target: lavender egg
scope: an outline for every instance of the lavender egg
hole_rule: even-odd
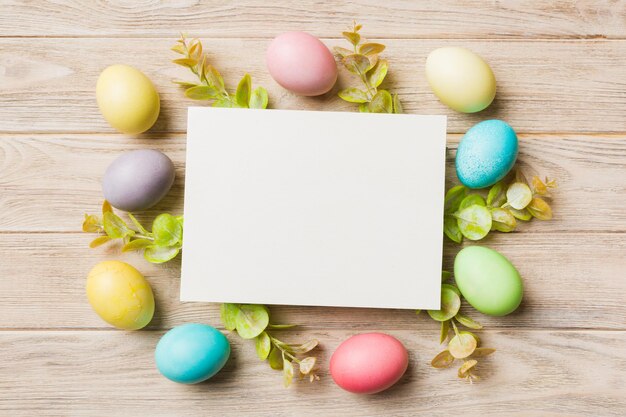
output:
[[[102,180],[102,188],[105,199],[109,201],[112,206],[123,211],[132,212],[145,210],[157,204],[169,191],[174,181],[175,171],[172,161],[164,154],[156,150],[137,150],[124,153],[112,162],[107,169]]]

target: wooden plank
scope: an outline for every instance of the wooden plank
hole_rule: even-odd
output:
[[[626,120],[623,116],[623,109],[626,105],[626,73],[623,69],[623,58],[626,54],[626,41],[563,41],[389,40],[386,55],[391,63],[388,86],[399,94],[408,113],[448,114],[450,133],[463,133],[476,122],[490,118],[500,118],[508,121],[519,132],[626,132]],[[113,132],[98,112],[94,91],[98,74],[108,65],[122,62],[131,63],[144,71],[157,84],[162,100],[162,113],[153,131],[180,132],[186,129],[186,107],[195,103],[183,97],[182,91],[169,81],[173,78],[187,76],[187,71],[170,63],[174,55],[169,49],[175,36],[171,38],[143,39],[47,39],[0,39],[0,132]],[[466,46],[480,54],[492,65],[499,83],[497,99],[486,111],[472,115],[459,114],[448,109],[437,100],[426,83],[423,70],[426,57],[431,50],[444,45]],[[355,106],[341,101],[334,94],[349,83],[349,76],[342,70],[338,84],[332,92],[317,98],[297,97],[280,88],[269,76],[265,67],[264,54],[269,40],[245,39],[205,39],[205,49],[211,53],[209,59],[225,74],[229,85],[234,86],[244,69],[252,73],[254,84],[268,87],[271,108],[354,111]],[[326,40],[329,45],[342,44],[340,40]]]
[[[320,381],[311,384],[306,381],[298,381],[289,389],[283,389],[280,373],[257,359],[251,343],[230,335],[233,355],[223,370],[209,382],[193,386],[175,384],[160,376],[154,365],[153,349],[162,332],[0,332],[0,372],[0,412],[14,417],[38,415],[53,416],[112,416],[145,415],[148,409],[151,416],[186,415],[254,416],[269,415],[283,416],[324,415],[359,416],[456,415],[461,409],[464,416],[623,416],[626,412],[626,403],[623,392],[626,358],[623,347],[626,337],[625,332],[581,331],[526,331],[482,332],[484,344],[499,348],[495,354],[482,360],[478,369],[484,378],[472,385],[456,379],[456,369],[436,370],[429,366],[428,361],[440,348],[430,335],[423,331],[407,330],[390,332],[404,343],[410,353],[410,368],[396,386],[381,394],[368,396],[350,394],[335,386],[327,371],[329,357],[339,343],[352,334],[355,330],[337,330],[286,336],[290,338],[315,337],[321,341]]]
[[[160,329],[191,321],[203,321],[220,327],[219,305],[211,303],[183,303],[179,301],[180,258],[163,265],[148,264],[138,253],[122,254],[118,243],[90,250],[87,246],[92,237],[86,234],[48,233],[11,233],[0,235],[0,286],[0,329],[83,328],[108,328],[107,324],[97,317],[86,300],[84,285],[89,270],[99,261],[109,259],[123,260],[137,267],[150,282],[155,293],[157,309],[151,328]],[[626,290],[626,280],[621,278],[626,267],[626,233],[563,233],[545,234],[519,233],[514,235],[495,235],[480,243],[502,252],[518,269],[524,279],[525,293],[523,304],[515,314],[502,318],[483,316],[469,308],[465,311],[489,328],[580,328],[625,329],[626,307],[621,296]],[[411,310],[360,309],[275,306],[272,310],[275,323],[293,323],[316,329],[343,329],[348,323],[351,329],[369,328],[402,329],[429,328],[436,334],[437,325],[424,315],[419,317]],[[450,242],[444,246],[444,268],[452,270],[453,259],[460,247]],[[220,277],[207,277],[208,286],[212,280]],[[299,277],[293,277],[296,285]]]
[[[124,150],[143,148],[157,148],[169,155],[176,165],[178,177],[172,190],[163,202],[142,217],[149,221],[159,211],[183,213],[185,138],[182,134],[156,135],[139,139],[125,137],[121,135],[30,135],[0,134],[0,168],[3,173],[0,179],[0,231],[22,232],[55,231],[79,231],[84,212],[98,212],[102,197],[100,179],[107,165]],[[626,231],[626,214],[624,210],[626,190],[626,177],[622,175],[626,166],[626,136],[544,135],[528,134],[520,136],[520,153],[518,165],[528,174],[534,173],[557,178],[559,185],[553,200],[555,218],[548,222],[535,221],[520,225],[519,230],[537,233],[552,233],[564,231]],[[448,184],[458,183],[454,168],[454,152],[461,135],[449,135],[447,144],[450,148],[447,168]],[[73,195],[68,199],[68,189]]]
[[[224,37],[272,37],[287,30],[302,30],[326,37],[336,36],[355,19],[363,23],[370,36],[409,38],[470,38],[517,37],[527,38],[544,37],[600,37],[623,38],[626,33],[624,18],[626,3],[619,1],[538,2],[521,0],[502,2],[448,0],[435,2],[423,0],[385,2],[383,10],[380,2],[373,0],[343,2],[331,1],[301,2],[293,0],[268,3],[256,0],[234,1],[207,0],[191,2],[156,1],[130,5],[125,3],[99,2],[81,2],[64,0],[52,2],[11,2],[3,5],[3,12],[0,16],[0,36],[169,36],[183,30],[203,36]]]

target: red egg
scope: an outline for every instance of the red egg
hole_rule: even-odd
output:
[[[334,352],[330,361],[330,372],[336,384],[347,391],[355,393],[371,394],[383,391],[396,383],[404,374],[408,365],[408,352],[401,342],[392,336],[381,333],[366,333],[353,336],[342,343]]]
[[[271,43],[267,50],[266,59],[268,70],[275,81],[288,90],[300,95],[309,96],[321,95],[329,91],[335,83],[337,78],[337,67],[334,57],[327,47],[317,38],[307,33],[301,32],[287,32],[276,37]]]

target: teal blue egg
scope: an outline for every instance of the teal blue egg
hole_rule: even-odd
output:
[[[515,132],[511,126],[503,121],[494,119],[480,122],[468,130],[460,142],[457,152],[455,162],[457,175],[462,184],[473,189],[489,187],[504,178],[514,165],[518,152],[518,140]]]
[[[173,381],[185,384],[194,384],[207,380],[220,371],[227,361],[230,355],[230,345],[227,339],[219,330],[204,324],[191,323],[176,327],[167,332],[158,342],[155,353],[155,357],[157,368],[164,376]]]

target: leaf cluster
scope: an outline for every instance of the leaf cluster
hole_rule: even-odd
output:
[[[392,94],[387,90],[378,88],[386,77],[388,70],[388,60],[379,58],[379,54],[384,51],[385,45],[378,43],[364,42],[359,32],[362,26],[355,23],[351,30],[343,32],[343,36],[351,45],[351,49],[337,47],[333,48],[343,66],[351,73],[357,76],[363,85],[359,88],[351,87],[339,91],[338,96],[345,101],[353,103],[359,103],[359,112],[384,113],[403,113],[402,106],[397,94]]]
[[[557,187],[554,180],[541,180],[538,176],[534,176],[531,182],[527,181],[521,172],[517,171],[514,178],[507,186],[504,180],[497,183],[489,189],[486,195],[482,192],[469,192],[468,188],[462,185],[455,186],[446,192],[444,207],[444,232],[446,236],[455,242],[460,243],[464,237],[471,240],[479,240],[483,238],[491,231],[510,232],[515,230],[518,221],[529,221],[534,217],[541,220],[550,220],[552,216],[552,209],[545,199],[550,197],[549,190]]]
[[[462,298],[460,291],[454,283],[448,282],[452,275],[446,271],[442,271],[441,310],[428,310],[429,317],[441,323],[440,338],[440,344],[449,341],[446,349],[435,356],[431,362],[432,366],[436,368],[446,368],[452,365],[456,359],[464,361],[458,371],[458,377],[472,382],[479,377],[472,372],[477,364],[479,358],[492,354],[496,349],[480,347],[480,337],[469,331],[459,330],[457,324],[472,330],[478,330],[484,328],[481,324],[471,318],[460,313]]]
[[[224,303],[221,307],[221,319],[226,329],[230,331],[235,331],[244,339],[254,339],[256,352],[260,360],[267,361],[272,369],[282,370],[284,387],[289,387],[294,377],[294,363],[298,368],[298,374],[301,379],[308,377],[311,382],[319,379],[315,372],[317,357],[306,355],[318,345],[318,341],[314,339],[302,344],[289,344],[282,341],[273,336],[273,330],[292,328],[295,325],[279,325],[270,323],[270,311],[265,305]]]
[[[195,82],[176,80],[172,81],[185,88],[185,95],[189,98],[196,100],[213,100],[213,107],[246,108],[266,109],[268,104],[268,92],[261,86],[253,90],[250,75],[246,73],[240,81],[234,94],[228,93],[223,78],[217,69],[208,63],[201,41],[197,39],[188,40],[182,33],[181,37],[171,49],[184,57],[173,60],[174,63],[190,69],[197,78]]]
[[[152,231],[147,230],[130,212],[128,215],[134,227],[129,226],[123,219],[114,213],[110,204],[105,200],[102,206],[102,216],[85,214],[82,231],[101,234],[92,241],[89,246],[94,248],[113,240],[121,239],[124,244],[122,252],[143,250],[143,255],[146,260],[152,263],[164,263],[176,257],[182,248],[183,226],[183,216],[173,216],[167,213],[162,213],[155,218],[152,224]]]

